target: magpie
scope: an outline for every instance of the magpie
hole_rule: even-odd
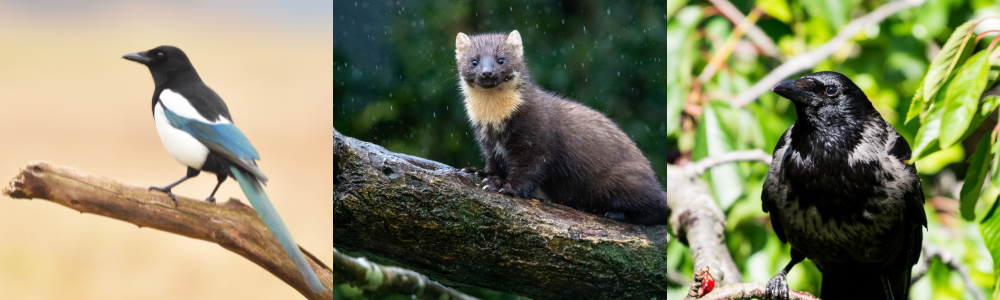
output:
[[[771,299],[789,299],[786,276],[794,265],[808,257],[822,272],[821,295],[823,299],[907,299],[912,268],[920,254],[923,234],[921,227],[927,227],[927,219],[923,209],[924,199],[922,186],[914,165],[907,162],[911,157],[911,150],[905,139],[881,117],[863,92],[847,76],[834,72],[819,72],[806,75],[797,80],[782,81],[773,87],[772,91],[793,102],[798,119],[780,138],[774,150],[772,163],[763,186],[762,199],[763,212],[768,212],[773,229],[781,241],[791,245],[791,261],[768,282],[765,289],[765,297]]]
[[[220,96],[203,82],[187,56],[181,49],[171,46],[160,46],[147,51],[127,53],[122,58],[143,64],[151,71],[155,87],[152,100],[153,118],[162,143],[168,152],[179,162],[188,168],[184,177],[163,187],[152,187],[148,189],[164,192],[178,205],[177,198],[170,190],[177,185],[206,171],[216,174],[218,183],[206,200],[214,203],[217,190],[228,177],[234,177],[264,223],[280,243],[299,270],[311,290],[317,294],[325,292],[326,288],[318,279],[262,188],[268,179],[257,166],[256,161],[260,159],[258,152],[245,136],[234,124],[228,108]]]

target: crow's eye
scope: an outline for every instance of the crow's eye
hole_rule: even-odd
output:
[[[497,61],[497,63],[501,65],[504,64],[505,61],[504,58],[499,58]]]
[[[161,53],[157,53],[157,59],[162,59],[164,57],[164,53],[160,52]]]
[[[471,63],[472,66],[474,67],[478,65],[478,61],[476,60],[472,60]]]
[[[839,91],[837,87],[833,86],[830,86],[826,88],[826,95],[831,96],[835,96],[838,92]]]

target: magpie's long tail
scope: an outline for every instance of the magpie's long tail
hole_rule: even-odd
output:
[[[289,256],[297,267],[307,284],[313,292],[319,294],[327,291],[326,287],[322,284],[310,266],[270,201],[259,182],[253,174],[245,172],[236,167],[229,167],[233,175],[256,211],[273,235],[277,238],[284,250]]]

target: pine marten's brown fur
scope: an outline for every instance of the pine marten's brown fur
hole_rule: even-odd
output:
[[[456,42],[456,56],[465,107],[486,161],[485,169],[479,175],[487,177],[483,182],[483,189],[518,197],[528,197],[537,186],[551,201],[621,221],[640,224],[667,224],[666,194],[660,186],[648,161],[630,139],[609,119],[600,113],[577,103],[546,92],[532,82],[524,58],[521,37],[516,30],[508,34],[484,34],[470,37],[459,32]]]

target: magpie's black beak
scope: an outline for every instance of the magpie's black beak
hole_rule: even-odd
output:
[[[136,52],[128,53],[122,56],[122,58],[140,63],[145,64],[152,63],[153,59],[146,56],[145,57],[146,52],[144,51],[142,52]]]
[[[813,101],[812,93],[801,89],[796,86],[796,80],[787,80],[778,83],[771,90],[781,96],[795,102],[808,105],[812,105]]]

